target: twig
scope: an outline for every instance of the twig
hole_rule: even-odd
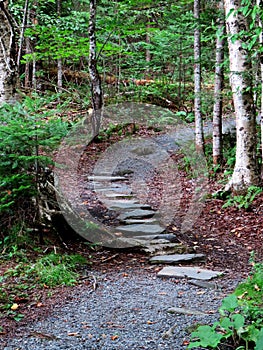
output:
[[[117,253],[115,254],[114,255],[107,258],[102,259],[100,262],[103,263],[107,262],[111,260],[112,260],[118,256],[120,255]]]

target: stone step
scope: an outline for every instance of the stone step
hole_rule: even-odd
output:
[[[110,199],[113,198],[119,199],[132,198],[133,196],[132,194],[118,193],[105,193],[104,195],[105,197]]]
[[[118,216],[118,219],[122,221],[124,220],[131,219],[138,219],[149,218],[155,215],[156,213],[155,211],[151,210],[142,209],[141,207],[138,209],[126,212],[123,213]]]
[[[114,201],[112,200],[108,200],[104,202],[107,206],[109,210],[122,210],[120,211],[131,210],[139,209],[146,210],[150,210],[151,208],[151,206],[146,204],[140,204],[139,201],[135,200],[118,200]]]
[[[119,181],[123,181],[127,180],[127,178],[123,176],[116,176],[100,175],[91,175],[93,176],[88,176],[88,180],[91,181],[96,182],[107,181],[112,182]]]
[[[153,256],[149,261],[154,264],[177,264],[179,263],[199,260],[203,260],[205,259],[205,255],[203,254],[173,254],[169,255],[161,255]]]
[[[136,224],[158,224],[158,222],[155,218],[151,218],[147,219],[142,218],[140,219],[129,219],[121,220],[123,224],[127,225]]]
[[[120,226],[116,227],[116,230],[123,233],[128,237],[132,237],[140,235],[148,235],[159,234],[161,233],[166,229],[157,224],[153,225],[154,224],[131,224],[133,225]]]
[[[204,269],[197,267],[186,267],[188,266],[183,267],[167,266],[158,272],[157,277],[184,278],[188,278],[200,280],[209,280],[220,276],[224,273],[217,271],[215,271]]]
[[[189,248],[186,246],[180,243],[171,243],[166,240],[162,240],[156,239],[149,242],[145,241],[143,245],[141,247],[141,251],[142,251],[150,255],[155,255],[174,254],[181,254],[189,252]]]
[[[174,243],[178,243],[178,241],[174,235],[172,234],[168,234],[163,233],[159,234],[151,235],[146,235],[136,236],[136,239],[148,240],[153,241],[160,240],[164,240],[166,242]],[[156,242],[151,242],[154,243]]]

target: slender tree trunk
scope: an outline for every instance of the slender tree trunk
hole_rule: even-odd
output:
[[[62,64],[62,60],[60,57],[57,61],[57,80],[58,92],[60,93],[62,92],[63,82],[62,78],[63,78]],[[57,14],[59,18],[61,15],[61,0],[57,0]]]
[[[196,23],[195,22],[194,39],[194,90],[195,96],[194,100],[195,118],[195,135],[196,149],[199,153],[204,151],[204,141],[203,126],[201,110],[201,51],[200,32],[200,28],[199,24],[200,18],[200,0],[194,0],[194,16]]]
[[[31,65],[30,62],[27,61],[25,65],[25,74],[24,87],[26,88],[30,88],[30,69]],[[31,53],[30,40],[27,36],[25,39],[26,48],[25,50],[26,54],[30,54]]]
[[[91,83],[91,88],[92,110],[93,108],[92,115],[92,126],[93,138],[95,138],[99,133],[100,126],[102,113],[103,98],[100,75],[99,75],[97,67],[96,46],[96,0],[90,0],[90,10],[89,33],[90,46],[89,59],[89,71]]]
[[[19,72],[19,67],[22,53],[24,37],[24,35],[27,23],[28,16],[28,12],[29,0],[25,0],[24,11],[22,25],[20,33],[19,48],[18,47],[17,62],[17,68]]]
[[[261,85],[261,102],[260,106],[261,122],[261,150],[262,166],[261,173],[263,170],[263,54],[261,51],[260,58],[260,73],[261,79],[260,77]],[[257,0],[257,4],[260,10],[259,21],[259,25],[261,29],[261,34],[260,32],[259,41],[262,48],[263,46],[263,34],[262,29],[263,31],[263,26],[261,16],[261,14],[263,10],[263,1],[261,0]]]
[[[231,189],[235,193],[245,193],[250,185],[259,185],[260,180],[256,155],[256,129],[255,112],[252,89],[251,63],[249,59],[249,53],[244,44],[246,39],[244,32],[248,30],[246,19],[240,10],[241,4],[241,0],[225,0],[226,24],[228,36],[229,55],[230,63],[230,82],[232,90],[236,119],[237,138],[236,151],[236,161],[232,177],[226,189]]]
[[[11,16],[8,11],[4,4],[3,0],[0,0],[0,103],[13,101],[15,98],[15,91],[17,83],[17,72],[15,60],[15,33]]]
[[[150,43],[150,38],[149,31],[150,27],[149,23],[147,23],[146,30],[145,43],[146,41],[147,47]],[[146,57],[145,55],[146,62],[150,62],[151,60],[151,54],[148,46],[146,49]]]
[[[223,103],[222,99],[222,95],[224,80],[224,74],[222,65],[224,58],[224,44],[225,26],[223,14],[224,14],[224,9],[223,0],[221,0],[219,4],[222,16],[219,20],[218,27],[216,42],[216,54],[215,75],[214,96],[213,119],[213,164],[221,164],[222,160],[223,147],[222,142],[222,107]]]

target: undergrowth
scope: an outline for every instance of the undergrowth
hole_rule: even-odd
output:
[[[206,349],[221,349],[232,348],[236,350],[251,350],[249,349],[259,350],[263,350],[263,263],[253,263],[253,270],[250,276],[244,282],[239,284],[235,291],[222,300],[222,305],[219,309],[220,316],[220,320],[212,325],[202,325],[198,327],[196,331],[192,332],[191,339],[188,349],[193,349],[199,347]]]

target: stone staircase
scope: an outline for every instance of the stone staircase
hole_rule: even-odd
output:
[[[129,185],[129,180],[128,176],[117,176],[95,175],[88,178],[99,199],[108,209],[116,212],[119,224],[110,230],[116,234],[116,239],[121,239],[126,241],[127,245],[139,247],[143,251],[150,254],[167,254],[188,252],[189,250],[186,246],[178,242],[174,234],[166,232],[166,227],[162,226],[160,213],[147,204],[140,204],[135,193],[133,193]],[[107,246],[107,241],[104,245]]]

